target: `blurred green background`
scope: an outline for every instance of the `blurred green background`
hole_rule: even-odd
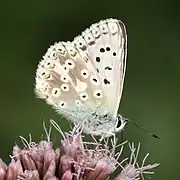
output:
[[[140,159],[148,152],[151,154],[148,162],[160,162],[161,166],[155,169],[156,174],[150,177],[154,180],[160,180],[179,179],[180,155],[180,65],[180,4],[178,0],[152,0],[148,1],[140,0],[135,1],[131,0],[123,0],[99,1],[95,0],[87,1],[83,0],[77,1],[69,0],[49,1],[45,0],[31,1],[17,0],[19,1],[1,1],[1,8],[0,15],[1,19],[0,32],[0,43],[1,47],[0,52],[0,75],[1,80],[0,91],[1,106],[0,111],[1,116],[0,123],[0,155],[6,163],[10,160],[8,156],[12,151],[12,147],[18,140],[19,135],[28,138],[28,134],[31,133],[35,141],[41,139],[43,133],[42,122],[44,121],[48,122],[50,118],[58,121],[65,130],[69,129],[67,121],[63,120],[60,121],[60,116],[55,113],[50,106],[46,105],[44,101],[35,98],[34,89],[34,81],[36,68],[39,61],[46,51],[49,46],[55,42],[62,40],[66,41],[71,40],[83,30],[88,27],[93,23],[105,18],[112,17],[120,19],[124,22],[127,28],[128,38],[128,62],[122,101],[121,102],[120,112],[122,115],[138,122],[149,130],[156,133],[161,139],[157,140],[140,131],[139,129],[130,124],[124,133],[125,139],[136,142],[141,142],[141,146]]]

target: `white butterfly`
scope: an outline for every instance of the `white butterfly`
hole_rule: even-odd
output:
[[[84,31],[81,35],[76,37],[73,42],[59,42],[50,47],[47,52],[43,57],[38,66],[36,74],[36,82],[35,91],[40,98],[45,99],[47,103],[52,105],[58,112],[74,122],[76,124],[83,124],[83,131],[88,134],[99,135],[106,137],[122,130],[127,122],[127,120],[117,113],[122,93],[125,73],[126,65],[127,42],[127,38],[125,26],[121,21],[114,19],[107,19],[93,25]]]

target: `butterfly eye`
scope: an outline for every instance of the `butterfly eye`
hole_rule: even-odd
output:
[[[53,88],[52,91],[52,96],[55,97],[59,97],[61,93],[60,89],[58,88]]]
[[[89,74],[87,69],[82,69],[81,72],[81,76],[86,79],[87,77],[88,79]]]
[[[126,124],[127,124],[128,120],[127,118],[124,118],[120,115],[118,115],[116,119],[116,130],[115,131],[117,132],[123,129]]]
[[[74,61],[70,60],[66,60],[66,62],[65,62],[68,67],[70,68],[68,69],[72,69],[76,66],[75,65]]]
[[[69,86],[66,84],[62,84],[61,87],[62,91],[67,92],[69,91]]]
[[[81,94],[80,92],[80,97],[82,101],[84,101],[88,100],[88,94],[86,92],[82,92]]]
[[[116,128],[119,128],[121,125],[122,124],[121,119],[118,119],[117,122]]]

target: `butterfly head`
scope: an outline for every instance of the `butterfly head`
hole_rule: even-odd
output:
[[[123,118],[119,113],[116,118],[116,124],[115,133],[119,132],[123,130],[128,121],[128,119],[127,118]]]

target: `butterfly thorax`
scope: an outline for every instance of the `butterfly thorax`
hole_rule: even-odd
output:
[[[88,134],[104,136],[110,136],[115,133],[115,131],[116,119],[110,114],[98,115],[100,114],[95,112],[88,116],[87,116],[83,126],[83,131]]]

